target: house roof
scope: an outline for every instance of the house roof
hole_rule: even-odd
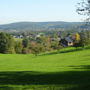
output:
[[[69,37],[65,37],[64,39],[68,42],[71,42],[72,44],[73,40]]]

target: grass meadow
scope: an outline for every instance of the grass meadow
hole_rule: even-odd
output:
[[[90,90],[90,50],[89,48],[85,49],[65,48],[67,49],[63,49],[57,52],[58,51],[55,51],[47,53],[41,54],[37,56],[32,55],[14,54],[0,54],[0,90]]]

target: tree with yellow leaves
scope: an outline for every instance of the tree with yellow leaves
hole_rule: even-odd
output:
[[[79,42],[80,41],[80,37],[79,33],[75,33],[74,36],[74,40],[75,42]]]

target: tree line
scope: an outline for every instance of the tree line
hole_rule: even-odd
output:
[[[7,33],[3,32],[1,32],[0,35],[0,53],[9,54],[13,53],[20,54],[27,54],[32,53],[36,55],[39,53],[52,50],[60,48],[59,43],[58,41],[51,41],[49,36],[45,37],[47,36],[44,36],[38,37],[33,40],[29,38],[17,39],[15,38],[11,35]]]
[[[15,54],[13,53],[20,54],[34,54],[36,55],[40,53],[49,51],[54,50],[58,50],[62,48],[64,48],[60,43],[60,41],[58,40],[51,40],[51,37],[49,36],[42,36],[38,37],[33,40],[29,39],[31,38],[16,39],[11,35],[7,33],[3,32],[1,32],[0,35],[0,53],[7,54]],[[75,44],[72,46],[77,48],[80,47],[84,48],[85,46],[90,45],[90,31],[83,31],[79,33],[78,32],[73,34],[72,33],[73,43]],[[58,36],[54,36],[57,38],[58,38]]]

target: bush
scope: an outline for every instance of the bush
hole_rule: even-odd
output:
[[[27,48],[23,48],[22,51],[23,54],[29,54],[30,52],[31,51]]]
[[[33,54],[37,55],[36,56],[40,53],[44,52],[45,50],[44,46],[40,44],[36,44],[31,47],[30,48]]]

